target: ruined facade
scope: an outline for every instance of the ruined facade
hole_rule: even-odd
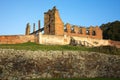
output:
[[[51,35],[64,35],[64,25],[59,15],[59,13],[57,9],[55,8],[57,7],[53,7],[53,9],[48,11],[49,12],[45,12],[44,15],[44,34]]]
[[[92,27],[94,26],[90,26],[89,28],[74,26],[71,26],[68,22],[66,25],[66,29],[64,33],[67,35],[71,36],[75,36],[84,37],[98,39],[102,39],[102,31],[98,26]]]
[[[89,28],[73,25],[72,25],[68,23],[64,25],[64,24],[60,17],[58,9],[55,8],[57,7],[53,7],[53,8],[52,10],[48,10],[48,11],[44,13],[44,27],[42,28],[40,28],[40,19],[38,22],[38,30],[35,30],[35,22],[33,25],[33,33],[35,34],[39,32],[39,31],[43,31],[44,29],[44,35],[54,35],[63,36],[65,35],[70,36],[74,36],[83,37],[97,39],[102,39],[102,30],[97,26],[93,27],[95,26],[90,26]],[[26,27],[26,35],[32,34],[30,32],[30,27],[29,22]]]
[[[44,27],[41,28],[40,23],[40,19],[38,22],[38,29],[36,29],[36,25],[37,24],[33,23],[33,32],[30,32],[30,25],[31,24],[27,23],[26,28],[25,35],[12,35],[0,36],[0,44],[13,44],[29,42],[35,42],[39,44],[54,45],[65,45],[72,44],[72,43],[76,45],[77,43],[77,45],[86,46],[101,46],[106,45],[117,46],[117,47],[120,46],[120,44],[118,45],[118,41],[117,44],[115,44],[116,42],[115,42],[108,40],[104,40],[102,36],[102,30],[97,26],[84,27],[75,25],[72,25],[68,23],[66,24],[64,24],[60,17],[58,9],[55,8],[57,7],[53,7],[53,9],[49,10],[48,11],[44,13]],[[42,32],[43,31],[45,32]]]
[[[40,44],[52,44],[52,45],[56,44],[61,45],[65,45],[70,44],[74,42],[76,44],[88,46],[99,46],[105,44],[103,45],[107,45],[109,44],[108,41],[104,40],[102,40],[102,31],[98,26],[92,27],[94,26],[87,27],[89,28],[74,25],[68,24],[70,23],[64,24],[60,17],[58,9],[55,8],[57,7],[53,7],[53,9],[49,10],[48,11],[44,13],[44,27],[42,28],[40,28],[40,21],[38,21],[38,30],[35,30],[35,24],[33,24],[33,32],[31,33],[29,33],[30,29],[29,31],[29,26],[28,24],[26,29],[27,35],[29,35],[27,34],[34,35],[35,37],[35,42],[39,43]],[[44,33],[41,32],[44,31]]]
[[[63,35],[74,36],[85,37],[89,38],[102,39],[102,31],[97,25],[96,27],[90,26],[89,28],[81,27],[75,25],[71,26],[68,22],[65,26],[63,23],[60,17],[58,10],[57,11],[56,7],[55,8],[54,6],[52,10],[48,10],[48,12],[45,12],[44,15],[44,34],[49,35]],[[66,28],[65,30],[63,29]]]

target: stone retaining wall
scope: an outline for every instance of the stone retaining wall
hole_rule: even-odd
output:
[[[19,80],[23,79],[23,80],[27,79],[38,78],[73,78],[78,77],[76,78],[87,77],[119,77],[120,79],[120,56],[118,55],[108,55],[100,53],[93,52],[77,51],[27,51],[23,50],[5,49],[0,49],[0,79],[2,80],[9,79],[7,80],[12,80],[16,79]]]

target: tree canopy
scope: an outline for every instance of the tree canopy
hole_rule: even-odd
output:
[[[120,41],[120,21],[115,21],[113,22],[109,22],[105,24],[103,24],[99,27],[103,30],[103,39],[109,39],[117,41]]]

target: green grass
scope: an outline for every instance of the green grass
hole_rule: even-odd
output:
[[[72,79],[68,78],[54,78],[50,79],[30,79],[33,80],[120,80],[120,78],[70,78]]]
[[[0,44],[0,48],[4,49],[8,49],[23,50],[32,50],[33,51],[38,50],[47,51],[51,50],[56,51],[54,50],[65,51],[86,51],[99,52],[109,54],[115,54],[120,55],[120,49],[114,47],[106,46],[97,47],[89,48],[91,47],[78,46],[64,45],[43,45],[30,42],[26,42],[28,43],[16,44]]]
[[[43,45],[29,42],[28,43],[18,44],[2,44],[1,43],[0,48],[4,49],[2,48],[7,49],[11,49],[24,50],[34,50],[32,51],[37,50],[48,50],[46,51],[53,50],[75,50],[73,51],[77,50],[78,51],[79,50],[86,51],[90,48],[84,47],[79,47],[81,46],[77,47],[79,46],[64,45]]]

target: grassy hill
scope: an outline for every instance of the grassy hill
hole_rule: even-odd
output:
[[[51,50],[56,51],[54,50],[63,51],[71,51],[69,50],[74,51],[89,51],[92,52],[90,51],[95,52],[99,52],[109,54],[115,54],[120,55],[120,49],[119,49],[115,47],[105,46],[97,47],[89,48],[91,47],[79,46],[64,45],[43,45],[29,42],[28,43],[18,44],[1,44],[0,47],[2,49],[8,49],[23,50],[32,50],[33,51],[38,50],[47,51]]]

